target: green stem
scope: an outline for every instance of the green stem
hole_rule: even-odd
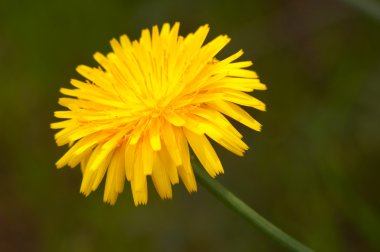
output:
[[[372,0],[340,0],[354,7],[371,17],[377,20],[378,21],[380,21],[380,6],[379,2]]]
[[[270,237],[276,240],[280,243],[286,247],[291,251],[306,252],[311,252],[312,250],[288,235],[284,232],[268,221],[251,208],[241,200],[228,190],[221,184],[217,180],[213,179],[206,173],[201,165],[197,159],[193,157],[192,162],[193,168],[198,181],[206,188],[210,191],[220,200],[244,218],[253,225],[258,228],[265,233]]]

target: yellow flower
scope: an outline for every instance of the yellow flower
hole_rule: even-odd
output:
[[[189,145],[208,173],[213,177],[224,171],[222,165],[208,138],[213,140],[235,154],[242,156],[249,147],[241,140],[242,136],[224,116],[230,117],[254,130],[260,131],[261,125],[238,105],[251,107],[265,111],[265,104],[244,92],[256,90],[265,90],[266,86],[260,82],[255,71],[244,69],[252,65],[251,61],[233,62],[243,54],[242,50],[225,59],[217,60],[214,56],[231,41],[227,36],[222,34],[203,46],[209,27],[205,25],[185,37],[178,35],[179,23],[175,23],[173,27],[168,24],[163,25],[161,31],[155,25],[151,32],[147,29],[143,30],[139,41],[130,41],[126,35],[121,36],[119,41],[112,39],[110,43],[113,51],[105,56],[98,52],[93,55],[101,67],[92,68],[81,64],[76,71],[84,77],[85,81],[72,79],[71,83],[76,89],[61,88],[60,92],[73,98],[60,98],[58,103],[68,109],[64,111],[56,111],[54,116],[65,120],[51,124],[52,129],[62,129],[54,136],[59,146],[67,144],[71,147],[56,164],[59,169],[66,165],[74,167],[80,164],[83,175],[80,191],[86,196],[96,189],[106,175],[104,201],[114,205],[119,194],[123,191],[125,179],[130,181],[135,205],[147,203],[147,175],[151,177],[158,194],[163,198],[172,198],[172,184],[178,183],[180,177],[189,192],[196,191],[197,187],[190,161]]]

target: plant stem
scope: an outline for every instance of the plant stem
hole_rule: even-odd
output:
[[[305,252],[309,252],[313,251],[284,232],[268,221],[260,215],[232,193],[216,180],[211,178],[204,170],[200,163],[196,158],[192,158],[192,163],[194,171],[198,181],[221,201],[232,209],[242,217],[246,219],[250,223],[265,233],[270,237],[276,240],[283,245],[289,249],[289,251]]]
[[[380,21],[380,6],[379,2],[372,0],[340,0],[356,8],[364,13],[369,16],[377,20],[378,21]]]

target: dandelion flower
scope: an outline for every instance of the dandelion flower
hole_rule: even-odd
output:
[[[93,55],[101,67],[78,66],[76,70],[85,80],[70,80],[75,89],[61,88],[60,92],[68,97],[60,98],[58,103],[68,110],[54,112],[56,117],[64,120],[50,124],[52,129],[61,129],[54,135],[58,146],[68,144],[70,148],[56,163],[57,169],[65,166],[76,167],[79,163],[84,177],[79,190],[86,196],[96,189],[105,176],[104,201],[113,205],[124,187],[125,179],[130,182],[135,205],[147,204],[147,177],[150,176],[157,191],[161,198],[172,198],[172,185],[182,181],[189,192],[196,191],[197,187],[190,160],[189,145],[210,176],[214,177],[223,172],[223,167],[209,140],[209,138],[240,157],[249,148],[242,140],[242,136],[225,116],[232,118],[254,130],[259,131],[261,125],[245,111],[239,105],[265,110],[265,104],[246,93],[255,90],[265,90],[266,86],[260,82],[255,72],[245,69],[252,65],[251,61],[233,62],[243,54],[241,50],[229,57],[221,60],[216,58],[216,54],[229,43],[230,39],[224,35],[219,36],[204,45],[209,29],[207,25],[202,26],[195,32],[184,37],[179,35],[179,23],[175,23],[171,28],[169,24],[164,24],[161,30],[155,25],[152,30],[144,29],[139,40],[132,41],[125,35],[121,36],[120,40],[112,39],[110,43],[113,51],[104,56],[98,52]]]

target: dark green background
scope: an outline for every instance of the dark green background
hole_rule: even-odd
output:
[[[220,56],[226,56],[241,48],[245,50],[244,60],[254,59],[254,67],[269,90],[255,94],[267,104],[268,111],[264,113],[250,110],[264,125],[262,133],[256,133],[238,125],[251,148],[242,159],[217,147],[226,172],[218,179],[267,218],[293,236],[318,251],[380,251],[380,206],[378,177],[380,173],[380,18],[376,20],[376,8],[370,7],[373,17],[355,6],[355,1],[236,1],[74,1],[21,1],[0,0],[0,251],[215,251],[283,251],[282,247],[250,226],[201,187],[198,193],[189,195],[181,184],[174,187],[174,200],[162,202],[150,185],[149,205],[135,208],[128,185],[114,207],[102,203],[103,186],[87,198],[79,194],[81,174],[79,169],[56,170],[54,164],[68,147],[57,148],[49,124],[54,121],[53,111],[60,108],[57,104],[59,87],[69,87],[69,78],[79,78],[74,69],[79,64],[96,65],[91,55],[98,50],[104,53],[110,52],[109,39],[126,33],[135,40],[141,29],[165,22],[180,21],[183,36],[206,22],[211,26],[211,38],[219,34],[227,34],[233,39]]]

